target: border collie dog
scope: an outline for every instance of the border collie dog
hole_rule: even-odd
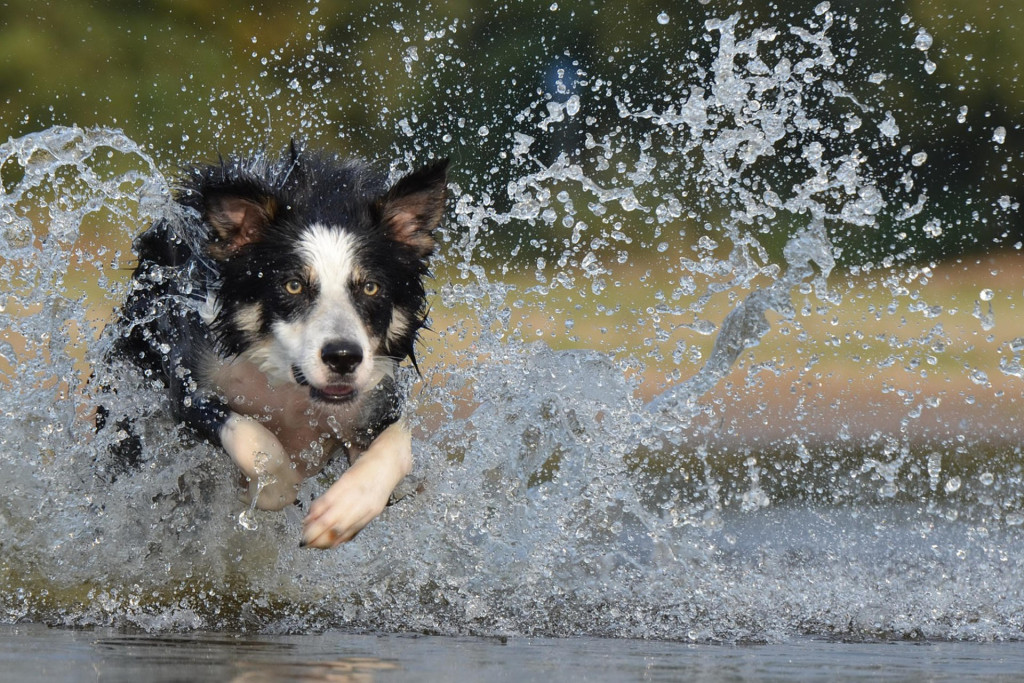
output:
[[[415,366],[414,345],[427,313],[423,281],[445,204],[447,160],[422,167],[391,184],[364,163],[308,153],[293,144],[281,159],[231,159],[186,170],[174,197],[181,208],[176,217],[157,222],[136,240],[138,263],[120,319],[121,333],[115,351],[166,384],[176,418],[228,453],[246,479],[249,499],[262,509],[280,509],[294,502],[302,481],[322,470],[336,447],[346,448],[351,465],[324,495],[313,502],[304,521],[301,545],[326,548],[349,540],[382,511],[395,487],[412,468],[411,435],[402,418],[402,392],[394,377],[398,363],[408,357]]]

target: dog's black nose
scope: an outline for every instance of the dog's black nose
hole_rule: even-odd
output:
[[[350,374],[356,369],[363,359],[362,348],[357,344],[346,341],[326,343],[321,351],[321,357],[324,363],[333,371],[342,375]]]

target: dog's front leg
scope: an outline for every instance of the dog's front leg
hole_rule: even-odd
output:
[[[321,497],[314,501],[303,524],[302,545],[320,548],[330,548],[352,539],[364,527],[383,511],[393,490],[412,469],[411,433],[402,419],[386,428],[351,465],[347,471]]]
[[[277,437],[260,423],[250,418],[231,412],[219,432],[220,443],[249,481],[248,494],[251,501],[255,497],[257,507],[266,510],[279,510],[294,502],[303,479]]]

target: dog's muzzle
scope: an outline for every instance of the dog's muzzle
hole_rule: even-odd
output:
[[[326,343],[321,350],[321,360],[334,376],[349,377],[356,371],[363,360],[362,348],[357,344],[343,341]],[[357,396],[358,392],[353,383],[344,381],[333,381],[322,387],[313,386],[298,365],[292,365],[292,375],[298,385],[303,386],[309,386],[310,395],[313,400],[331,403],[341,403],[351,401]]]

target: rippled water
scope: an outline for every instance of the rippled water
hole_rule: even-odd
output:
[[[84,631],[49,630],[36,624],[0,629],[0,656],[7,679],[55,682],[96,678],[106,681],[270,681],[274,680],[321,681],[548,681],[554,676],[569,680],[608,681],[637,680],[664,681],[695,680],[874,680],[882,673],[891,680],[1012,680],[1024,666],[1024,650],[1019,643],[844,643],[798,638],[784,644],[733,646],[583,638],[568,639],[440,637],[400,635],[360,635],[329,633],[310,636],[243,636],[201,632],[163,635],[122,633],[108,629]]]
[[[111,335],[102,325],[122,294],[131,235],[170,210],[168,172],[139,144],[115,130],[53,127],[0,144],[0,369],[0,621],[135,628],[154,633],[208,629],[276,634],[326,629],[484,636],[598,636],[704,642],[783,642],[802,636],[854,639],[1017,639],[1024,635],[1022,478],[1015,407],[1024,344],[1013,322],[992,310],[1020,295],[983,286],[969,302],[948,298],[941,264],[916,262],[909,247],[867,248],[879,232],[933,234],[952,229],[916,174],[927,160],[918,149],[876,160],[901,144],[899,121],[884,93],[855,95],[836,74],[856,53],[837,52],[830,37],[840,23],[857,36],[853,22],[823,2],[805,18],[711,18],[694,36],[715,48],[707,65],[680,56],[681,82],[647,101],[582,70],[573,95],[541,97],[519,115],[522,130],[505,141],[497,179],[455,177],[451,216],[443,232],[425,376],[415,392],[417,467],[412,479],[424,489],[389,509],[351,544],[326,554],[297,548],[301,510],[256,514],[243,525],[231,462],[166,420],[162,394],[128,371],[102,363]],[[531,152],[538,135],[581,123],[583,100],[616,106],[625,128],[545,161]],[[107,451],[115,431],[93,435],[88,415],[99,401],[116,416],[144,417],[144,461],[139,472],[115,472]],[[300,499],[310,501],[329,481],[308,481]],[[928,50],[919,32],[908,32],[908,49]],[[841,359],[841,370],[820,371],[823,358]],[[602,345],[605,333],[626,340]]]

